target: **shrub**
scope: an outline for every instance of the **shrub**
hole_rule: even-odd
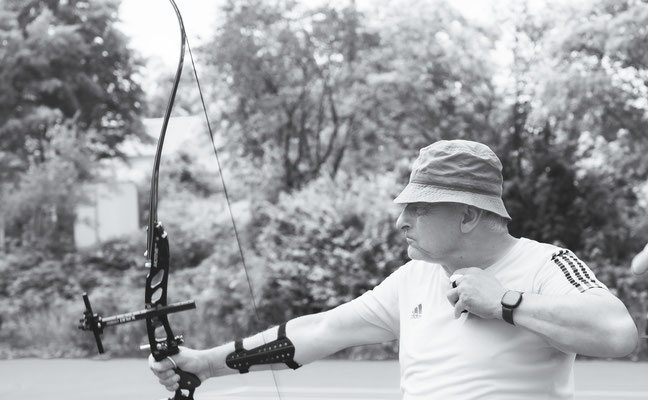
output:
[[[394,175],[386,175],[373,178],[360,178],[342,177],[335,182],[328,178],[322,177],[310,183],[298,192],[281,195],[277,204],[264,203],[257,205],[253,214],[253,246],[259,262],[267,271],[267,279],[260,298],[260,315],[269,323],[278,323],[297,316],[324,311],[351,300],[377,285],[392,272],[406,261],[406,248],[395,225],[398,209],[392,202],[393,197],[392,188],[396,188]]]

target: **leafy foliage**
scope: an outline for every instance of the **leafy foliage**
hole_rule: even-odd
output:
[[[277,205],[263,204],[255,209],[251,225],[255,227],[253,245],[260,262],[269,272],[260,302],[260,314],[271,323],[276,323],[295,316],[327,310],[352,299],[375,286],[406,260],[401,236],[394,223],[398,211],[391,202],[394,177],[390,176],[372,179],[345,177],[335,182],[325,177],[312,181],[301,191],[288,195],[282,195]]]
[[[78,182],[84,179],[91,163],[87,154],[75,138],[77,131],[72,124],[52,126],[47,133],[53,138],[47,147],[48,158],[40,163],[34,164],[22,174],[16,183],[6,186],[4,193],[0,192],[4,201],[2,212],[9,241],[8,247],[28,247],[47,250],[56,253],[63,253],[72,249],[73,226],[75,206],[84,200],[78,189]]]
[[[0,57],[3,61],[0,67],[0,197],[4,205],[2,212],[10,245],[44,247],[52,251],[66,252],[72,249],[72,232],[75,208],[83,198],[76,190],[78,183],[91,179],[93,164],[97,159],[118,156],[117,145],[128,136],[142,132],[139,116],[141,90],[132,78],[138,65],[126,44],[126,39],[115,27],[119,2],[115,0],[88,2],[80,0],[36,0],[32,1],[4,1],[0,3]]]
[[[379,27],[369,23],[369,18],[353,6],[337,8],[332,6],[308,8],[294,2],[249,1],[228,2],[224,9],[226,17],[213,42],[203,49],[229,89],[221,95],[226,108],[222,116],[232,136],[242,138],[243,154],[258,166],[272,165],[271,183],[266,188],[268,192],[295,189],[324,173],[335,177],[339,170],[353,168],[390,169],[395,157],[403,156],[425,143],[446,137],[491,138],[496,135],[492,122],[497,96],[492,80],[494,65],[489,53],[493,46],[494,34],[466,23],[459,13],[439,2],[428,5],[412,2],[412,11],[402,4],[393,17]]]
[[[118,1],[111,0],[89,3],[85,1],[41,1],[16,2],[2,2],[2,15],[5,29],[2,34],[4,43],[0,50],[3,61],[0,71],[2,86],[0,102],[0,135],[3,139],[2,151],[15,154],[21,170],[25,170],[32,162],[41,160],[46,156],[41,152],[48,139],[44,134],[52,125],[72,118],[77,126],[83,129],[94,152],[98,157],[115,156],[115,146],[131,133],[141,131],[137,114],[140,104],[141,89],[133,80],[135,61],[125,45],[125,38],[115,27]]]
[[[226,18],[213,43],[203,49],[209,54],[218,54],[210,62],[217,67],[229,89],[226,93],[228,107],[223,116],[228,123],[233,134],[242,138],[242,146],[250,158],[261,165],[272,165],[280,170],[276,186],[280,189],[297,188],[324,172],[335,175],[350,144],[357,140],[358,127],[361,123],[358,87],[363,86],[362,54],[376,45],[377,37],[362,25],[361,15],[353,8],[337,9],[325,6],[312,9],[301,7],[296,2],[268,2],[251,0],[230,2],[224,7]]]
[[[492,142],[497,136],[494,114],[499,98],[493,81],[496,65],[492,57],[496,36],[495,31],[471,24],[456,10],[439,1],[422,3],[414,1],[384,6],[388,11],[376,33],[380,38],[380,48],[369,54],[370,69],[366,72],[369,95],[365,107],[366,116],[369,120],[367,137],[372,145],[363,150],[370,157],[376,155],[376,148],[383,148],[388,155],[394,152],[409,156],[411,152],[439,139],[457,138],[476,139],[486,142]]]

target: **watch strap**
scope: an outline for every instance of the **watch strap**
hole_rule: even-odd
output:
[[[502,314],[503,320],[512,325],[515,325],[513,317],[513,313],[515,309],[519,306],[522,301],[523,292],[516,292],[520,294],[519,295],[517,302],[514,304],[504,304],[504,302],[502,302]],[[517,291],[512,291],[515,292]]]
[[[502,305],[502,314],[503,320],[512,325],[515,325],[513,318],[513,312],[514,308],[507,306]]]

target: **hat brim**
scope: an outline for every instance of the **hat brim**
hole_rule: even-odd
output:
[[[465,204],[489,211],[510,220],[511,218],[507,211],[501,198],[496,196],[491,196],[482,194],[456,190],[440,187],[410,182],[405,188],[393,201],[398,204],[424,202],[431,203],[451,202]]]

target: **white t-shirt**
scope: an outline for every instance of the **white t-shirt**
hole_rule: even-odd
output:
[[[490,399],[499,400],[543,399],[574,399],[573,366],[575,354],[565,353],[550,345],[545,339],[523,328],[514,326],[498,319],[485,319],[467,313],[455,320],[454,309],[445,296],[451,285],[448,275],[440,265],[411,260],[392,274],[376,287],[350,303],[358,314],[368,322],[393,332],[400,340],[399,355],[403,400],[431,399],[452,400]],[[595,277],[591,270],[570,251],[555,246],[521,238],[505,256],[487,269],[508,289],[547,295],[560,295],[583,292],[593,287],[606,288]]]

